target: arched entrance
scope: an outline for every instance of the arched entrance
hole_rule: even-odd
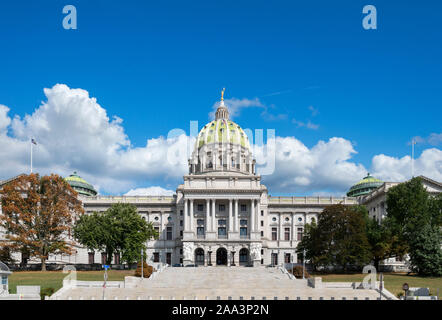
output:
[[[216,264],[219,265],[227,265],[227,250],[224,248],[219,248],[216,252]]]
[[[249,250],[246,248],[242,248],[239,252],[239,265],[245,266],[249,264]]]
[[[198,265],[204,265],[204,250],[201,248],[197,248],[195,251],[195,264]]]

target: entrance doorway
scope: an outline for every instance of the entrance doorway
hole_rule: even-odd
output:
[[[224,248],[219,248],[216,252],[216,264],[219,265],[227,265],[227,250]]]
[[[248,249],[244,248],[242,248],[239,252],[239,264],[242,266],[247,266],[249,263],[249,253]]]

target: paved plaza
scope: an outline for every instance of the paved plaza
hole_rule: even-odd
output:
[[[106,299],[132,300],[141,299],[149,299],[180,300],[184,299],[213,300],[218,298],[222,300],[233,299],[240,299],[249,300],[253,297],[257,300],[278,298],[294,300],[298,298],[306,300],[310,298],[316,300],[322,298],[328,300],[332,297],[339,301],[344,297],[352,300],[356,297],[362,300],[368,298],[373,301],[379,297],[379,293],[374,290],[343,288],[313,288],[309,287],[306,280],[298,279],[294,280],[277,268],[257,267],[253,268],[241,267],[219,267],[177,268],[169,267],[162,272],[158,273],[154,279],[136,279],[135,288],[107,288],[105,292]],[[81,288],[77,287],[69,290],[60,295],[59,299],[102,299],[103,293],[103,288]]]

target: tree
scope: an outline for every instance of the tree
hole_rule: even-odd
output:
[[[158,238],[158,233],[153,227],[152,223],[148,223],[138,214],[135,206],[131,204],[119,203],[113,205],[104,212],[95,212],[90,215],[83,215],[77,222],[74,228],[74,237],[84,246],[91,250],[98,250],[106,252],[106,263],[110,264],[115,253],[121,253],[121,260],[128,263],[132,263],[139,260],[141,250],[145,250],[145,242],[153,238]]]
[[[361,266],[370,261],[370,247],[366,235],[366,227],[364,218],[359,209],[355,207],[344,206],[340,204],[327,207],[319,216],[317,226],[313,226],[306,228],[306,233],[298,247],[297,251],[300,255],[305,247],[306,251],[306,259],[312,261],[317,266],[327,267],[336,265],[341,266],[345,272],[351,264]]]
[[[387,215],[385,223],[393,234],[398,237],[400,241],[407,244],[409,248],[408,251],[410,258],[411,269],[422,275],[440,275],[441,270],[440,266],[442,253],[441,247],[442,239],[442,235],[440,230],[442,218],[442,196],[432,197],[423,186],[421,178],[417,177],[393,187],[388,190],[387,197]]]
[[[0,226],[6,230],[6,245],[14,251],[27,252],[30,257],[36,257],[40,259],[42,272],[46,270],[46,264],[49,254],[73,254],[73,244],[69,239],[70,233],[74,220],[84,212],[81,203],[77,198],[77,194],[62,177],[54,174],[41,177],[37,174],[30,174],[21,176],[5,185],[0,192],[2,204],[2,212],[0,216]]]
[[[408,247],[406,243],[400,241],[398,236],[393,234],[386,223],[379,223],[374,218],[370,218],[367,209],[363,206],[359,206],[361,212],[365,218],[367,239],[370,247],[371,258],[376,269],[379,270],[379,266],[380,262],[391,257],[402,256],[406,254]]]

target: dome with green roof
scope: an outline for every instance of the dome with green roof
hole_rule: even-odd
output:
[[[383,183],[384,182],[372,176],[368,173],[366,177],[365,177],[350,188],[349,193],[348,191],[347,196],[351,197],[355,197],[362,196],[368,194],[375,189],[379,188]]]
[[[250,144],[248,138],[246,134],[240,126],[234,122],[227,119],[219,118],[212,121],[204,126],[199,133],[196,142],[195,148],[199,149],[207,144],[216,143],[228,143],[240,145],[246,149],[250,150]]]
[[[65,180],[75,191],[81,195],[88,196],[95,196],[97,193],[93,186],[86,181],[78,175],[77,176],[77,172],[72,173],[69,177],[65,178]]]

